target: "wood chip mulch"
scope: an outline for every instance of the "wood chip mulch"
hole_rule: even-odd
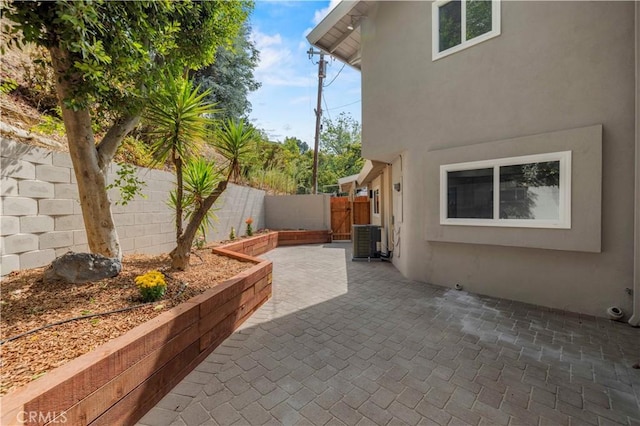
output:
[[[95,348],[188,299],[253,266],[253,264],[213,254],[209,248],[199,250],[189,258],[191,266],[186,272],[169,271],[170,262],[167,255],[156,256],[138,255],[124,256],[123,270],[117,277],[81,284],[44,284],[41,279],[44,268],[15,272],[2,279],[0,299],[1,310],[0,325],[0,339],[4,340],[39,327],[71,318],[105,312],[141,304],[138,290],[134,282],[135,277],[154,269],[166,273],[167,291],[162,300],[154,304],[123,312],[70,322],[42,330],[3,344],[0,348],[0,395],[4,395],[44,375],[49,371]]]

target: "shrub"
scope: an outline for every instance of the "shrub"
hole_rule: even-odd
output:
[[[132,136],[127,136],[120,145],[116,154],[116,161],[130,163],[143,167],[153,167],[153,156],[149,145],[142,140]],[[161,166],[160,164],[155,166]]]
[[[166,289],[166,284],[164,275],[155,269],[135,278],[135,282],[139,290],[144,302],[153,302],[158,300],[164,296]]]
[[[41,134],[49,135],[53,135],[64,136],[66,131],[62,120],[54,116],[48,115],[42,115],[42,121],[31,128],[30,130]]]
[[[115,202],[116,205],[126,205],[137,196],[144,198],[146,197],[141,190],[146,186],[146,182],[139,179],[137,175],[137,168],[133,165],[125,163],[118,163],[120,167],[116,171],[117,176],[111,184],[107,185],[106,189],[108,190],[116,188],[120,191],[120,200]]]

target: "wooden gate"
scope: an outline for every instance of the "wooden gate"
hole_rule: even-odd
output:
[[[331,197],[331,223],[333,240],[351,240],[351,229],[353,224],[370,224],[370,205],[368,196],[357,197],[352,201],[347,197]]]

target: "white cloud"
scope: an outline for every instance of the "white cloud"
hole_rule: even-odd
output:
[[[314,14],[313,21],[314,25],[318,25],[341,1],[342,0],[330,0],[330,4],[325,8],[318,10],[316,10]]]
[[[272,35],[265,34],[255,30],[253,30],[251,36],[258,49],[269,46],[278,45],[282,44],[282,37],[279,33]]]
[[[285,39],[278,33],[274,34],[265,34],[254,28],[252,32],[251,37],[260,53],[260,62],[255,71],[256,78],[266,86],[279,86],[306,87],[313,84],[313,80],[310,76],[308,70],[300,69],[299,65],[300,61],[295,59],[301,55],[297,48],[295,53],[291,45],[298,47],[296,43]]]

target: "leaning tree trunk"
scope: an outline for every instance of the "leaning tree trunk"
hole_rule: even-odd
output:
[[[200,225],[205,218],[208,211],[219,197],[226,189],[229,178],[219,183],[214,191],[204,200],[202,204],[193,214],[183,234],[178,237],[176,247],[171,251],[170,256],[172,264],[172,268],[176,270],[186,270],[189,266],[189,260],[192,244]]]
[[[179,239],[183,232],[183,179],[182,175],[183,171],[183,162],[181,157],[177,156],[176,157],[175,148],[173,153],[174,159],[174,163],[176,170],[176,178],[177,182],[176,197],[176,241]]]
[[[53,68],[56,74],[56,88],[60,103],[68,141],[69,151],[75,172],[80,199],[80,203],[90,251],[107,257],[122,259],[122,253],[111,212],[110,203],[106,188],[106,169],[108,165],[100,155],[96,146],[91,124],[91,117],[86,107],[75,111],[66,107],[64,100],[72,97],[74,86],[83,83],[77,76],[69,75],[70,59],[67,51],[54,47],[50,49]]]

